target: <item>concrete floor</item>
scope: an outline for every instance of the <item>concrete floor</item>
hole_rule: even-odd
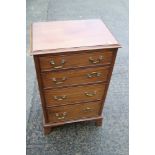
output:
[[[27,154],[30,155],[67,155],[84,155],[88,154],[97,155],[128,155],[128,0],[84,0],[36,0],[27,0],[27,49],[29,46],[29,27],[32,22],[44,21],[63,20],[82,19],[97,18],[101,18],[121,44],[123,48],[120,49],[118,53],[112,79],[106,100],[104,112],[104,125],[100,128],[96,128],[93,123],[81,123],[68,125],[56,128],[49,136],[45,137],[42,133],[42,122],[41,117],[40,102],[37,89],[34,67],[32,58],[28,54],[26,55],[27,63],[27,134]]]

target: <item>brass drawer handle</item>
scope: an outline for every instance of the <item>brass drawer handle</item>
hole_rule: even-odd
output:
[[[85,92],[85,95],[89,97],[92,97],[96,95],[96,91],[95,91],[92,93]]]
[[[64,65],[66,61],[63,59],[61,61],[61,65],[59,66],[55,66],[55,64],[54,60],[51,60],[50,63],[52,65],[54,66],[52,67],[56,69],[63,68],[63,64]]]
[[[61,101],[67,98],[67,96],[65,95],[61,96],[54,96],[55,101],[56,100]]]
[[[98,77],[102,74],[97,72],[91,72],[93,73],[87,74],[88,79],[89,78],[96,77]]]
[[[57,113],[54,115],[58,118],[57,119],[61,120],[64,119],[67,114],[67,112],[62,112],[64,113]]]
[[[94,110],[89,107],[85,107],[87,108],[83,109],[84,112],[90,112]]]
[[[100,57],[96,60],[95,60],[91,57],[89,57],[89,61],[93,64],[97,64],[101,62],[102,60],[103,62],[103,56],[98,56]]]
[[[66,79],[68,78],[64,77],[60,79],[62,81],[58,81],[58,78],[57,80],[54,76],[54,78],[52,78],[53,82],[55,82],[55,84],[58,84],[56,85],[64,83],[64,81],[68,80]]]

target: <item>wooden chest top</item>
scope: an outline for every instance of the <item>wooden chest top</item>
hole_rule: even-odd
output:
[[[55,53],[73,51],[89,50],[93,49],[114,48],[119,48],[120,46],[119,44],[110,32],[103,22],[99,19],[92,19],[90,20],[80,20],[64,21],[44,22],[40,22],[32,24],[31,31],[31,45],[30,50],[31,55],[45,54],[50,53]]]

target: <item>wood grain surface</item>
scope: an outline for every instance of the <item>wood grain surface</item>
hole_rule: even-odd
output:
[[[108,49],[104,50],[103,49],[99,50],[96,50],[73,54],[74,53],[70,53],[62,55],[54,55],[54,54],[42,56],[39,57],[40,65],[42,71],[48,71],[64,69],[76,68],[80,67],[84,67],[89,66],[89,67],[99,65],[107,65],[111,64],[113,55],[113,49]],[[102,60],[101,58],[102,56]]]
[[[67,105],[69,106],[62,106],[50,108],[47,109],[48,117],[48,119],[49,123],[62,122],[74,120],[83,119],[92,117],[96,117],[99,116],[99,110],[101,106],[101,102],[99,101],[97,102],[92,102],[81,104]]]
[[[32,55],[39,54],[44,54],[49,52],[50,49],[50,53],[69,51],[73,50],[73,49],[77,51],[82,49],[85,48],[90,49],[95,47],[96,49],[101,48],[111,47],[115,46],[117,48],[121,46],[119,44],[108,29],[103,22],[99,19],[92,19],[88,20],[81,20],[63,21],[43,22],[34,23],[32,26],[32,45],[31,53]]]
[[[101,100],[103,95],[104,95],[105,85],[106,84],[96,84],[92,85],[82,86],[72,87],[64,88],[48,90],[44,90],[44,93],[46,102],[46,106],[50,106],[59,105],[59,106],[65,104],[74,104],[78,102],[90,101],[97,100]]]
[[[108,79],[108,73],[110,72],[110,68],[109,66],[107,67],[103,67],[87,68],[81,69],[65,70],[67,71],[62,70],[58,72],[43,72],[41,75],[43,83],[43,85],[44,89],[57,88],[67,86],[79,85],[88,84],[92,84],[98,82],[106,82]]]

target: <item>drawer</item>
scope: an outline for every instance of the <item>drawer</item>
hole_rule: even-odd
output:
[[[69,104],[81,102],[97,100],[101,100],[103,95],[104,95],[105,87],[107,85],[103,84],[93,84],[95,85],[80,86],[74,87],[62,88],[60,89],[44,90],[45,98],[46,102],[46,106],[61,105],[65,104]]]
[[[107,64],[111,64],[113,56],[113,50],[115,49],[108,49],[104,50],[99,50],[95,52],[87,52],[70,54],[58,55],[54,55],[40,56],[39,59],[40,63],[40,67],[42,71],[56,70],[61,69],[74,68],[88,66],[100,65]]]
[[[60,122],[66,122],[66,121],[82,119],[91,117],[95,117],[99,116],[99,112],[101,107],[101,102],[99,101],[97,102],[91,102],[82,104],[78,104],[65,106],[61,106],[57,107],[49,108],[45,111],[47,111],[48,121],[53,123]]]
[[[43,72],[42,75],[43,87],[46,88],[55,88],[61,86],[76,85],[81,84],[85,84],[97,82],[103,82],[107,81],[109,70],[110,72],[110,68],[108,67],[98,67],[96,68],[78,69],[63,71],[62,70],[57,72]]]

